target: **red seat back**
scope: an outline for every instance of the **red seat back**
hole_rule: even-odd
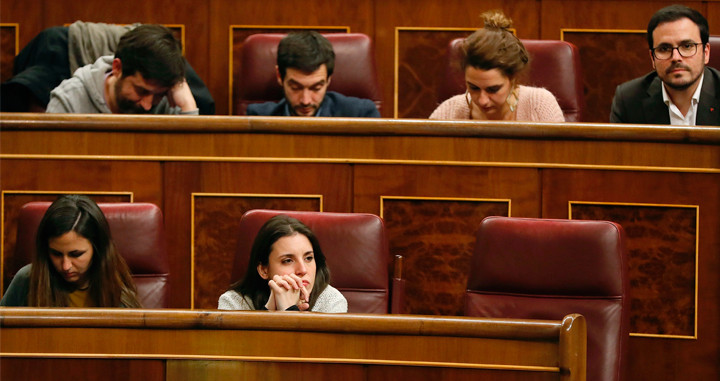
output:
[[[709,36],[709,43],[711,47],[710,51],[711,53],[709,61],[707,65],[716,69],[720,70],[720,36]]]
[[[467,316],[531,319],[559,319],[571,313],[579,313],[585,316],[587,323],[587,379],[600,381],[623,380],[629,332],[629,301],[624,232],[620,225],[605,221],[559,220],[498,217],[489,217],[484,219],[479,230],[468,281],[465,311]]]

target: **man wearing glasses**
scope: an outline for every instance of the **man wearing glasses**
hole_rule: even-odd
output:
[[[620,85],[616,90],[610,115],[610,123],[664,124],[692,126],[697,125],[720,125],[720,71],[706,66],[710,58],[709,31],[708,22],[698,11],[681,5],[673,5],[661,9],[652,16],[647,29],[647,36],[652,64],[655,71]]]

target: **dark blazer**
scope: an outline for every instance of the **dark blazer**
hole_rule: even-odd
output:
[[[319,110],[315,116],[330,117],[380,117],[379,111],[371,100],[345,96],[336,92],[327,91]],[[284,97],[280,102],[268,102],[249,105],[247,109],[247,115],[274,116],[289,116],[289,109],[287,101]]]
[[[654,71],[644,76],[624,83],[617,87],[613,101],[610,117],[610,123],[659,124],[670,124],[670,120],[668,106],[663,102],[661,86],[662,82]],[[720,71],[706,66],[697,112],[696,125],[703,125],[720,126]]]

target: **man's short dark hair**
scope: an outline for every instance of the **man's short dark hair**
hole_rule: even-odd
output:
[[[676,21],[683,18],[687,18],[694,22],[698,26],[703,47],[703,49],[709,40],[709,29],[708,22],[702,14],[696,10],[683,5],[671,5],[661,9],[654,14],[650,20],[647,29],[647,38],[650,49],[654,48],[653,33],[657,26],[662,23]]]
[[[140,72],[144,79],[156,81],[163,87],[171,87],[176,84],[182,82],[185,76],[185,63],[182,54],[181,43],[175,39],[170,30],[164,26],[152,24],[138,26],[124,34],[120,39],[114,56],[122,61],[122,77],[134,75],[136,72]]]
[[[281,40],[278,46],[277,63],[281,78],[284,80],[286,74],[287,68],[293,68],[308,73],[315,72],[322,64],[326,65],[328,77],[332,75],[334,67],[335,54],[331,44],[325,37],[314,31],[303,31],[301,32],[293,32]]]

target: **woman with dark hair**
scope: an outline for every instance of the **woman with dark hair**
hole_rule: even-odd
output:
[[[308,310],[318,312],[341,313],[347,312],[348,306],[346,300],[338,290],[329,285],[330,274],[325,257],[315,236],[309,228],[297,219],[284,215],[278,215],[269,219],[261,228],[253,243],[248,266],[244,278],[231,286],[229,290],[220,296],[218,308],[224,310],[263,310],[288,311]]]
[[[482,120],[506,120],[556,122],[565,122],[564,115],[554,95],[547,89],[518,85],[518,77],[528,65],[529,55],[523,44],[509,29],[513,22],[500,11],[489,11],[482,14],[484,26],[465,39],[462,46],[463,56],[462,64],[467,88],[466,93],[452,97],[444,102],[431,114],[430,119],[461,120],[465,119]]]
[[[78,195],[63,195],[51,204],[40,222],[36,236],[36,254],[31,264],[20,269],[13,279],[0,304],[4,306],[57,307],[116,307],[141,308],[136,295],[136,290],[127,265],[116,249],[111,237],[109,226],[104,215],[96,203],[86,196]]]

